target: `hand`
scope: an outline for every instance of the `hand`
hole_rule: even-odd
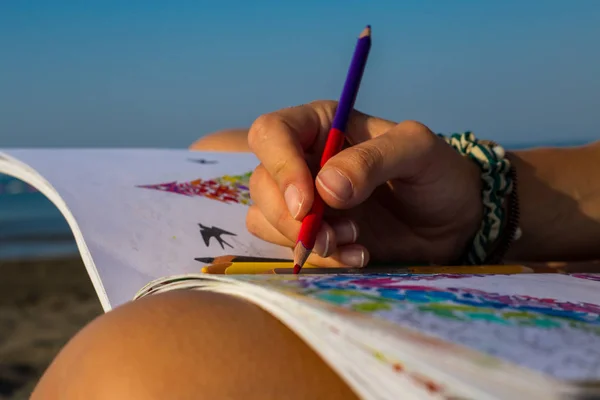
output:
[[[480,172],[475,164],[462,156],[419,122],[407,121],[398,124],[355,111],[351,116],[346,131],[347,141],[352,144],[327,162],[314,178],[335,110],[337,102],[319,101],[262,115],[253,123],[248,135],[248,144],[260,161],[250,180],[250,192],[253,202],[247,216],[247,226],[250,232],[267,241],[290,247],[295,245],[302,219],[311,208],[315,186],[328,207],[309,263],[324,266],[365,266],[369,260],[384,262],[445,263],[457,260],[465,251],[480,226],[482,217]]]

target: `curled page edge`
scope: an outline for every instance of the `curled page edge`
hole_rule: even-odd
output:
[[[86,270],[91,280],[104,312],[109,312],[112,308],[109,299],[87,245],[77,222],[67,205],[58,192],[44,177],[28,165],[4,152],[0,152],[0,173],[8,175],[21,180],[32,186],[38,190],[54,204],[65,218],[72,232],[76,242],[77,247],[84,263]]]

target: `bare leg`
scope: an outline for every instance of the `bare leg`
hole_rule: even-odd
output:
[[[59,354],[43,376],[32,396],[32,400],[77,399],[145,400],[160,399],[332,399],[357,399],[355,395],[337,375],[299,338],[271,315],[254,305],[236,297],[206,292],[188,291],[177,291],[146,298],[120,307],[98,318],[76,335]]]
[[[227,130],[218,131],[207,135],[199,139],[190,146],[190,150],[220,151],[235,152],[250,152],[247,141],[247,137],[248,129],[229,129]]]

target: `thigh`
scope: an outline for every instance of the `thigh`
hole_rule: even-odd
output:
[[[141,299],[118,308],[100,317],[85,328],[64,348],[43,376],[32,399],[161,399],[165,398],[216,399],[352,399],[357,397],[330,367],[296,335],[268,313],[253,304],[235,297],[207,292],[189,291],[177,291]]]

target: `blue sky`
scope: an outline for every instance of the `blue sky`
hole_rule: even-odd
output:
[[[373,46],[356,107],[362,111],[394,120],[418,119],[439,133],[472,129],[480,136],[512,144],[595,140],[599,136],[600,82],[600,0],[538,0],[338,1],[112,1],[29,1],[0,1],[0,146],[152,146],[183,147],[207,132],[223,128],[248,126],[260,113],[321,98],[338,98],[357,35],[366,23],[373,25]]]

